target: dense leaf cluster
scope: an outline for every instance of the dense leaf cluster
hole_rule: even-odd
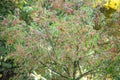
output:
[[[106,13],[103,7],[99,6],[95,8],[92,7],[93,3],[88,0],[29,0],[20,0],[22,1],[16,0],[4,0],[0,2],[0,31],[0,76],[1,80],[34,80],[32,79],[40,80],[38,79],[47,80],[83,80],[86,78],[96,80],[104,80],[109,78],[113,80],[113,79],[118,80],[120,79],[120,67],[119,69],[120,63],[120,25],[119,20],[120,18],[119,11],[110,14],[110,17],[106,16],[109,12]]]

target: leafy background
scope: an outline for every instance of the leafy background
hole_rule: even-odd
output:
[[[119,22],[120,16],[119,11],[114,12],[109,18],[104,15],[104,13],[100,12],[99,8],[93,8],[94,0],[86,0],[82,1],[78,0],[30,0],[32,1],[26,0],[20,0],[22,1],[13,0],[9,1],[5,0],[0,2],[1,6],[0,13],[0,78],[3,80],[32,80],[38,78],[32,75],[38,75],[39,80],[40,78],[43,80],[47,79],[48,80],[85,80],[86,77],[87,79],[100,80],[108,79],[115,80],[120,80],[120,70],[119,66],[120,66],[119,61],[120,57],[119,52],[120,54],[120,26]]]

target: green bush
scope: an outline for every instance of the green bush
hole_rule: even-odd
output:
[[[94,80],[100,80],[98,79],[105,80],[108,76],[112,79],[119,79],[119,52],[120,48],[118,39],[119,35],[115,36],[112,32],[111,28],[116,25],[118,31],[119,28],[117,20],[119,21],[118,13],[113,14],[113,17],[109,19],[105,19],[105,15],[98,10],[93,8],[89,1],[84,1],[74,0],[76,1],[68,0],[64,1],[64,0],[59,1],[59,0],[54,1],[52,0],[48,1],[48,0],[35,0],[29,1],[26,5],[22,5],[23,8],[19,7],[20,13],[19,15],[13,14],[8,14],[4,17],[2,16],[3,20],[1,20],[0,29],[0,57],[4,57],[0,59],[0,75],[2,75],[2,79],[6,80],[5,77],[9,75],[11,77],[7,80],[31,80],[34,78],[39,78],[51,80],[81,80],[85,77],[91,76]],[[94,29],[99,25],[103,26],[98,29]],[[108,29],[110,19],[112,25]],[[111,21],[116,21],[116,23],[112,24]],[[12,74],[6,74],[7,72]],[[97,22],[99,22],[96,27]],[[21,3],[24,4],[26,3]]]

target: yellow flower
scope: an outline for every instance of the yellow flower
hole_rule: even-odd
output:
[[[120,9],[120,0],[96,0],[95,4],[92,6],[95,7],[98,5],[104,6],[106,7],[106,9],[110,10],[108,9],[112,9],[116,10]],[[104,5],[102,5],[102,4],[103,4]]]
[[[107,3],[103,5],[109,10],[111,8],[115,10],[118,10],[120,7],[120,0],[107,0]]]
[[[105,16],[105,17],[109,18],[111,15],[112,14],[115,12],[120,10],[120,0],[101,0],[101,3],[99,0],[95,0],[98,2],[94,5],[96,6],[93,5],[94,8],[96,8],[102,12]]]

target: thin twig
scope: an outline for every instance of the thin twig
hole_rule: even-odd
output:
[[[52,69],[41,61],[40,62],[40,63],[55,73],[59,75],[64,78],[68,79],[69,80],[69,77],[63,75],[55,70]]]
[[[77,69],[77,64],[78,66],[77,61],[74,61],[73,63],[74,67],[73,74],[73,79],[75,79],[75,77]]]
[[[78,76],[75,80],[79,80],[83,77],[93,72],[100,67],[100,63],[99,65],[95,66],[95,68],[88,71]]]

